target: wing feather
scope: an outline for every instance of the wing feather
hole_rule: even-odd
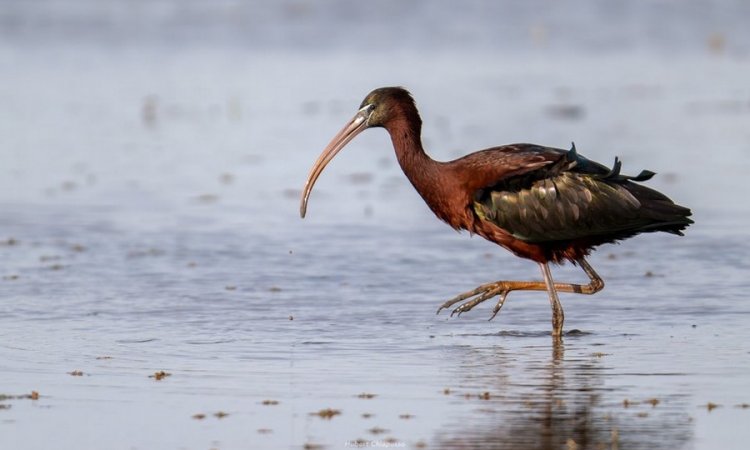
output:
[[[692,222],[689,218],[690,210],[675,204],[663,194],[636,183],[650,179],[655,173],[645,170],[635,177],[620,174],[621,163],[617,157],[611,169],[577,154],[574,145],[569,151],[526,144],[515,144],[479,152],[472,162],[485,167],[493,167],[492,161],[505,169],[502,174],[487,181],[475,190],[473,210],[480,219],[492,222],[518,239],[531,243],[540,243],[583,239],[604,242],[625,238],[644,231],[665,231],[678,233]]]
[[[519,239],[529,242],[539,242],[568,240],[615,232],[644,225],[649,221],[639,216],[640,203],[626,188],[595,179],[589,175],[570,172],[564,172],[551,178],[534,181],[529,187],[511,191],[493,191],[485,201],[475,201],[474,208],[480,216],[493,222]]]

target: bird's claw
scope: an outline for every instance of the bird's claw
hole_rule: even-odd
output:
[[[506,288],[503,284],[495,283],[490,283],[479,287],[471,291],[459,295],[447,301],[441,305],[437,311],[438,315],[444,309],[464,300],[471,298],[471,299],[461,304],[452,310],[450,317],[457,315],[458,318],[463,313],[469,311],[479,304],[499,294],[500,298],[497,303],[489,320],[492,320],[499,312],[510,290]]]
[[[493,309],[492,313],[489,319],[487,320],[489,321],[493,320],[500,310],[504,304],[505,301],[510,291],[509,290],[505,290],[500,293],[500,298]]]
[[[459,318],[462,313],[470,311],[473,307],[475,305],[468,305],[472,302],[467,302],[465,303],[460,305],[451,311],[450,317],[452,317],[455,315]]]

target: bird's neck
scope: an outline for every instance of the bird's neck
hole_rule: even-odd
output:
[[[399,164],[405,174],[423,198],[427,199],[425,195],[434,189],[436,171],[439,163],[430,158],[424,151],[420,137],[421,129],[420,123],[413,120],[396,120],[389,122],[386,127],[390,135]]]
[[[394,120],[385,125],[391,137],[398,161],[403,171],[412,184],[434,213],[443,220],[456,227],[452,222],[450,215],[453,205],[451,193],[452,181],[451,172],[445,163],[435,161],[426,154],[423,148],[420,135],[421,131],[421,120]]]

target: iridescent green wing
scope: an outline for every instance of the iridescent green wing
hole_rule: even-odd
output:
[[[483,220],[491,221],[517,238],[530,243],[570,240],[605,235],[629,234],[649,225],[655,219],[648,214],[644,215],[641,201],[633,192],[661,196],[655,191],[636,185],[631,180],[642,181],[651,177],[653,173],[644,171],[636,177],[620,175],[620,164],[617,159],[612,170],[577,155],[574,146],[569,152],[559,151],[560,157],[558,161],[541,169],[506,179],[476,193],[473,210]],[[666,197],[654,198],[671,203]]]

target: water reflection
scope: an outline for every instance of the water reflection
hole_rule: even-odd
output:
[[[692,427],[685,395],[670,395],[666,406],[660,399],[627,400],[627,388],[608,387],[614,374],[600,354],[579,355],[577,350],[566,358],[564,343],[519,347],[506,350],[501,346],[478,348],[464,347],[454,349],[460,362],[455,369],[461,386],[456,389],[454,402],[477,402],[467,417],[452,422],[451,428],[438,433],[435,444],[437,448],[528,449],[624,449],[683,448],[692,438]]]

